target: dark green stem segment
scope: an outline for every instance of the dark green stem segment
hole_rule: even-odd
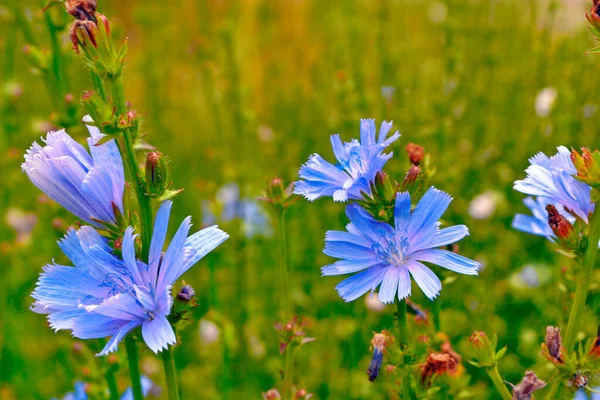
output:
[[[123,133],[122,143],[120,146],[128,178],[134,185],[140,213],[142,249],[141,254],[141,259],[147,263],[152,232],[152,208],[151,199],[147,194],[141,171],[136,158],[133,142],[130,131],[127,128]],[[116,112],[120,115],[125,114],[126,107],[123,82],[121,76],[113,77],[108,79],[113,104],[116,108]]]
[[[171,348],[163,350],[162,356],[167,386],[168,400],[180,400],[179,394],[176,373],[173,356],[172,355]]]
[[[112,400],[118,400],[119,398],[119,393],[113,367],[109,367],[109,368],[105,374],[105,379],[108,385],[110,393],[110,395],[109,399]]]
[[[589,288],[592,278],[596,256],[598,251],[598,244],[600,240],[600,210],[597,209],[590,218],[589,227],[588,244],[583,259],[578,279],[574,302],[573,302],[564,338],[564,345],[568,353],[575,349],[575,341],[576,335],[580,327],[582,315],[584,310]]]
[[[143,400],[143,394],[141,384],[141,378],[139,369],[138,356],[138,351],[137,346],[133,338],[130,335],[125,338],[126,351],[127,353],[130,375],[131,379],[131,384],[134,400]]]
[[[409,337],[407,319],[407,310],[406,299],[401,300],[396,302],[397,310],[396,314],[398,325],[398,331],[397,342],[401,350],[404,345],[408,345]],[[404,400],[412,400],[414,397],[411,387],[411,380],[409,367],[405,366],[406,370],[401,383],[402,387],[403,397]]]
[[[493,366],[495,367],[486,369],[486,371],[493,382],[498,392],[501,396],[503,400],[511,400],[512,396],[502,378],[498,370],[497,366]]]
[[[286,228],[285,217],[284,211],[280,211],[278,214],[278,233],[280,256],[280,281],[282,297],[281,310],[281,314],[284,321],[290,318],[289,289],[288,264]]]

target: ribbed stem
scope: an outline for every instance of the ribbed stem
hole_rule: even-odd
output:
[[[589,226],[588,245],[585,252],[580,269],[574,301],[572,305],[563,342],[567,352],[573,351],[575,347],[575,339],[580,326],[581,320],[588,294],[598,248],[597,244],[600,240],[600,210],[596,208],[589,221]],[[548,392],[547,399],[561,398],[559,396],[562,392],[562,381],[559,379],[555,379]]]
[[[162,352],[163,363],[167,385],[168,400],[179,400],[179,394],[176,373],[173,356],[171,352],[172,348],[168,348]]]
[[[409,337],[407,319],[407,309],[406,300],[404,299],[396,302],[397,310],[398,333],[397,342],[401,350],[403,346],[408,344]],[[411,400],[415,398],[411,388],[411,380],[409,367],[405,366],[406,370],[402,380],[402,391],[404,400]]]
[[[495,367],[486,369],[486,371],[493,382],[498,392],[504,400],[511,400],[512,396],[502,378],[498,370],[497,366],[493,366]]]
[[[141,384],[141,378],[139,369],[138,354],[137,346],[134,340],[131,336],[126,336],[125,341],[126,349],[128,361],[131,380],[131,384],[134,400],[143,400],[143,394]]]
[[[600,211],[595,211],[589,221],[589,226],[588,245],[585,253],[583,259],[574,300],[571,310],[564,338],[564,345],[569,353],[575,348],[575,338],[581,324],[581,319],[585,305],[592,277],[596,257],[598,250],[598,244],[600,240]]]
[[[278,215],[278,234],[280,258],[280,275],[281,297],[282,297],[281,304],[281,315],[284,321],[291,317],[290,314],[289,289],[288,257],[287,254],[287,237],[285,221],[285,214],[282,210]]]

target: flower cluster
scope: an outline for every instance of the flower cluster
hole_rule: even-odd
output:
[[[141,334],[148,347],[156,353],[177,341],[168,318],[173,302],[171,291],[172,284],[192,266],[229,236],[214,225],[190,235],[191,221],[189,217],[184,220],[163,254],[172,201],[164,201],[157,212],[147,261],[139,259],[137,242],[134,228],[125,224],[123,201],[124,184],[123,165],[119,151],[113,139],[96,147],[102,135],[97,128],[88,126],[92,137],[88,141],[92,156],[64,131],[49,133],[43,147],[35,143],[26,155],[23,169],[35,184],[51,197],[90,225],[70,230],[59,243],[61,250],[73,263],[74,267],[52,264],[45,266],[32,296],[36,300],[31,309],[37,313],[48,314],[49,325],[56,330],[70,330],[75,337],[83,339],[112,337],[98,355],[105,355],[116,350],[119,342],[134,329],[141,327]],[[107,225],[116,227],[118,234],[110,240],[95,229]]]

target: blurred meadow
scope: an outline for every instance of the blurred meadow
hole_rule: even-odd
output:
[[[256,221],[225,217],[219,208],[224,197],[237,195],[253,204],[275,175],[292,182],[311,152],[333,159],[328,136],[339,132],[344,140],[359,136],[359,118],[391,119],[403,137],[392,145],[394,156],[386,166],[388,174],[400,181],[410,166],[403,147],[410,141],[424,146],[438,170],[431,183],[455,197],[444,221],[467,224],[472,235],[461,242],[461,253],[484,264],[479,277],[448,275],[439,299],[442,328],[464,360],[460,379],[471,380],[471,399],[499,399],[485,373],[468,364],[467,338],[475,329],[498,334],[500,345],[509,348],[499,367],[505,380],[517,383],[530,367],[543,378],[553,371],[539,354],[546,324],[564,324],[574,286],[571,265],[553,251],[548,240],[518,232],[509,227],[515,213],[525,211],[520,194],[513,191],[512,182],[523,177],[528,158],[538,152],[553,153],[556,146],[578,147],[595,144],[600,101],[599,60],[583,53],[594,44],[584,16],[589,1],[487,0],[337,0],[141,1],[99,0],[99,11],[109,17],[115,37],[128,38],[129,50],[124,75],[126,98],[144,118],[145,140],[169,156],[174,188],[186,188],[175,200],[171,227],[190,214],[197,228],[214,218],[232,237],[183,276],[196,290],[199,304],[193,324],[183,334],[174,354],[184,399],[256,399],[279,382],[281,363],[274,324],[279,320],[279,264],[275,220],[267,205],[259,202]],[[71,19],[59,7],[42,14],[43,0],[0,0],[0,148],[1,154],[0,399],[46,399],[70,392],[76,379],[95,379],[99,363],[96,343],[74,340],[68,332],[52,332],[44,317],[28,310],[40,268],[52,260],[69,265],[56,243],[76,219],[33,186],[19,167],[26,148],[49,130],[65,127],[79,141],[86,136],[79,96],[91,87],[91,78],[71,49],[66,29]],[[385,378],[371,384],[366,377],[372,333],[393,326],[393,309],[365,296],[347,304],[333,290],[340,277],[321,277],[320,267],[332,261],[322,253],[325,231],[345,227],[344,206],[324,199],[312,204],[300,199],[287,213],[290,266],[289,292],[295,314],[306,318],[306,334],[317,339],[299,351],[294,369],[298,384],[319,399],[395,399]],[[45,71],[31,66],[31,48],[59,49],[64,70],[53,85],[44,80],[55,64]],[[162,366],[148,349],[141,350],[142,370],[159,386],[164,386]],[[594,282],[585,332],[594,335],[592,312],[600,311],[599,286]],[[413,300],[428,310],[433,304],[413,285]],[[123,349],[111,360],[126,369]],[[119,372],[119,388],[128,386],[128,374]],[[415,333],[430,328],[412,323]],[[454,377],[443,377],[452,387]]]

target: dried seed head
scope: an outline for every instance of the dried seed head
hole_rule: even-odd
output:
[[[560,239],[567,239],[573,234],[574,228],[572,224],[563,216],[559,213],[555,206],[550,204],[546,206],[546,210],[548,214],[548,223],[555,235]]]
[[[68,13],[78,20],[90,20],[96,23],[95,11],[96,13],[97,4],[96,0],[68,0],[66,4],[66,9]]]
[[[524,377],[521,382],[517,385],[513,387],[513,400],[530,400],[534,391],[538,390],[546,386],[546,382],[539,379],[533,371],[527,371]]]
[[[405,148],[409,158],[410,162],[414,165],[419,165],[419,164],[422,160],[423,159],[425,154],[424,149],[422,146],[412,143],[408,143]]]
[[[561,347],[562,349],[562,340],[560,332],[560,328],[551,326],[546,327],[546,334],[545,343],[548,349],[549,355],[557,361],[562,362],[560,355]]]

